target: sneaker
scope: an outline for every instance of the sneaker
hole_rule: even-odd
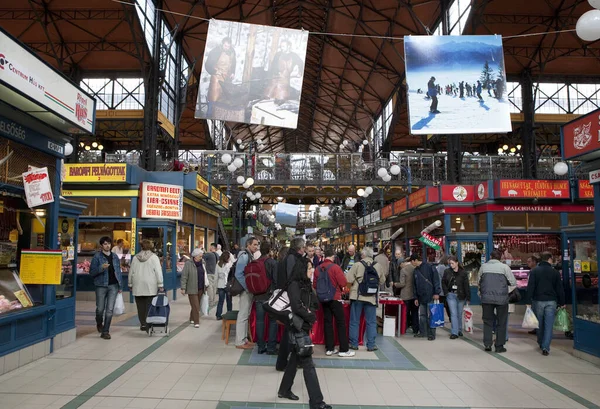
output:
[[[367,348],[368,353],[369,352],[373,352],[378,350],[378,346],[374,345],[376,346],[374,346],[371,348]]]
[[[254,346],[247,343],[241,345],[237,345],[236,348],[238,349],[253,349],[254,347]]]
[[[357,354],[353,351],[349,350],[350,351],[343,352],[339,352],[338,356],[341,357],[353,357]]]
[[[219,321],[223,319],[222,317],[216,317],[216,320]]]
[[[349,349],[354,350],[359,350],[358,346],[355,346],[351,345],[350,344]]]
[[[484,348],[486,352],[490,352],[492,351],[492,347],[490,346],[485,346]]]
[[[195,324],[194,326],[195,328],[199,328],[200,327],[199,324]]]
[[[108,333],[102,333],[100,337],[103,339],[108,340],[112,339],[111,338],[111,335]]]
[[[190,324],[193,325],[194,325],[194,321],[192,320],[190,320]]]
[[[337,349],[333,349],[335,350],[330,350],[326,351],[326,356],[331,356],[339,353],[339,350]]]
[[[549,356],[549,351],[547,350],[543,350],[542,353],[543,356]]]

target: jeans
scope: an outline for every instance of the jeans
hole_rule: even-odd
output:
[[[419,328],[422,336],[427,335],[427,337],[435,339],[436,335],[436,328],[431,328],[429,323],[431,314],[430,310],[428,307],[428,303],[419,303]],[[422,333],[426,330],[426,334]]]
[[[496,329],[496,335],[495,346],[500,347],[505,344],[507,337],[508,313],[508,304],[499,305],[491,304],[482,304],[482,308],[484,325],[484,346],[491,347],[492,343],[492,333],[495,320],[497,319],[498,323]]]
[[[247,291],[243,291],[240,295],[240,302],[238,315],[236,323],[236,346],[240,346],[245,344],[248,340],[248,321],[251,311],[253,300],[253,295]]]
[[[266,343],[264,338],[265,330],[265,315],[266,313],[263,307],[263,301],[255,301],[256,315],[256,341],[258,346],[258,350],[261,351],[266,348],[268,351],[273,352],[276,350],[277,338],[277,322],[271,318],[269,321],[269,330],[267,342]]]
[[[323,309],[324,319],[324,324],[325,346],[326,351],[333,351],[335,346],[333,319],[335,318],[336,325],[338,333],[340,352],[347,352],[349,349],[349,343],[346,328],[345,317],[343,305],[340,301],[334,300],[329,302],[323,303],[321,305]]]
[[[451,335],[458,335],[459,332],[462,332],[463,326],[463,322],[462,318],[465,300],[459,300],[457,295],[454,293],[449,293],[446,297],[447,306],[450,311],[451,321]]]
[[[227,303],[227,312],[231,311],[232,309],[232,298],[230,294],[223,288],[219,288],[218,291],[218,302],[217,306],[216,315],[217,319],[222,317],[223,307],[225,300]]]
[[[553,335],[553,328],[557,307],[557,301],[533,301],[532,308],[539,322],[539,328],[537,331],[537,340],[542,349],[543,350],[550,351],[550,345]]]
[[[323,404],[323,396],[312,357],[298,357],[295,349],[293,349],[286,367],[279,389],[279,394],[286,394],[290,392],[293,385],[297,370],[298,364],[302,367],[306,387],[309,397],[309,409],[315,409]]]
[[[377,310],[376,306],[368,302],[362,301],[357,301],[353,300],[351,303],[350,319],[349,326],[349,343],[351,346],[358,347],[360,320],[364,308],[365,315],[367,340],[366,344],[368,349],[374,348],[376,346],[375,341],[377,333],[377,318],[376,314]]]
[[[113,311],[119,289],[119,284],[113,284],[106,287],[101,287],[99,286],[95,288],[96,296],[96,323],[101,326],[103,326],[102,333],[108,335],[113,315]]]

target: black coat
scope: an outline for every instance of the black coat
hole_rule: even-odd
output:
[[[289,284],[287,291],[290,302],[290,306],[293,313],[301,318],[304,322],[301,328],[308,333],[311,330],[313,325],[316,320],[316,316],[315,312],[318,307],[318,300],[316,295],[313,290],[310,282],[301,282],[294,280]]]
[[[469,280],[467,274],[463,268],[459,268],[458,272],[454,272],[453,268],[449,268],[444,271],[444,274],[442,280],[442,285],[443,291],[446,296],[452,291],[452,281],[454,281],[457,287],[457,289],[453,291],[457,293],[456,294],[459,300],[465,300],[469,302],[471,297]]]

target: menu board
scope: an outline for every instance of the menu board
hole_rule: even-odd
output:
[[[20,279],[25,284],[40,284],[57,285],[61,284],[62,260],[62,250],[24,250],[21,252],[20,267]]]

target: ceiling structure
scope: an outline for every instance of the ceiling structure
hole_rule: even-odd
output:
[[[336,152],[344,139],[361,142],[391,96],[397,95],[397,103],[390,133],[392,150],[413,149],[428,146],[444,150],[444,137],[427,138],[409,135],[404,85],[403,36],[431,33],[441,21],[443,0],[291,0],[276,2],[271,0],[162,0],[163,16],[182,40],[184,53],[195,66],[180,126],[180,149],[200,149],[208,146],[205,121],[194,119],[194,107],[208,24],[205,19],[221,19],[307,30],[316,33],[354,34],[350,36],[310,34],[297,130],[228,123],[235,139],[266,141],[265,151],[307,152]],[[85,7],[79,0],[14,0],[0,4],[0,26],[32,48],[50,64],[76,80],[93,76],[108,77],[117,73],[143,73],[150,62],[150,56],[138,18],[132,6],[111,0],[85,0]],[[517,79],[526,71],[533,77],[559,78],[565,75],[592,78],[600,73],[600,42],[584,43],[573,31],[554,34],[509,38],[504,41],[506,72]],[[586,0],[474,0],[463,34],[498,34],[509,36],[574,29],[577,18],[590,8]],[[141,129],[134,124],[119,126],[113,117],[108,125],[98,127],[99,137],[109,139],[130,129],[139,137]],[[464,138],[476,149],[507,136],[499,135],[472,135]],[[543,143],[553,143],[557,127],[548,125],[549,131],[537,134]],[[399,40],[357,37],[357,35],[394,37]]]

